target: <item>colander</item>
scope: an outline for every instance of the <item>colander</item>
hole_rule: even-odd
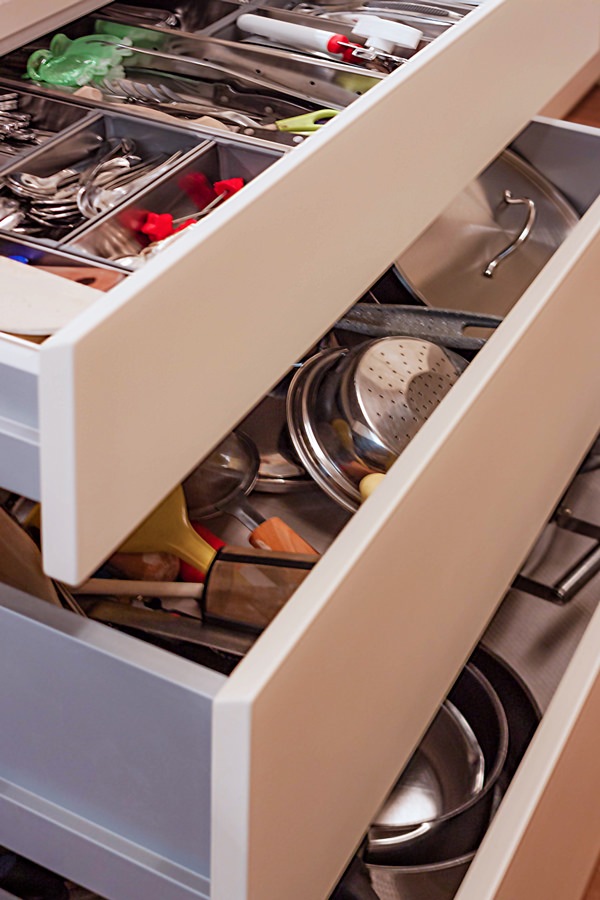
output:
[[[352,349],[325,350],[311,358],[299,369],[290,386],[287,399],[288,426],[294,446],[304,466],[320,487],[345,509],[356,510],[361,502],[359,484],[362,478],[374,472],[385,472],[424,423],[455,382],[467,364],[463,358],[431,342],[404,337],[389,337],[362,344]]]

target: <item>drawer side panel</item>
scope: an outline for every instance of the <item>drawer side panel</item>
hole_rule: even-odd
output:
[[[0,694],[1,719],[11,725],[0,733],[0,777],[103,830],[208,878],[210,839],[211,724],[213,697],[226,678],[165,652],[2,586],[0,613],[0,669],[2,684],[11,686]]]

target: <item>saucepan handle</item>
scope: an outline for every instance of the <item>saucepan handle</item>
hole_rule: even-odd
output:
[[[596,543],[563,575],[552,584],[548,585],[519,574],[512,584],[513,588],[526,592],[559,605],[564,605],[571,601],[588,583],[600,570],[600,527],[577,518],[567,508],[560,508],[553,519],[560,528],[577,533],[581,535],[595,539]]]
[[[485,344],[485,338],[465,335],[464,330],[469,327],[488,328],[495,328],[503,321],[500,317],[462,311],[433,309],[407,305],[358,303],[337,323],[336,328],[376,337],[382,337],[399,335],[426,340],[451,348],[461,350],[478,350]]]

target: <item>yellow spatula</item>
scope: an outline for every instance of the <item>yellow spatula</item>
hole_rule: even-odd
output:
[[[196,533],[188,518],[183,490],[179,485],[153,511],[119,549],[123,553],[171,552],[197,569],[206,574],[216,554],[215,550]]]

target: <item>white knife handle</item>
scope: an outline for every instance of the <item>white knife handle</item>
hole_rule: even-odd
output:
[[[321,52],[336,52],[330,49],[332,40],[338,37],[335,33],[302,25],[247,13],[238,17],[235,24],[243,31],[294,47]]]

